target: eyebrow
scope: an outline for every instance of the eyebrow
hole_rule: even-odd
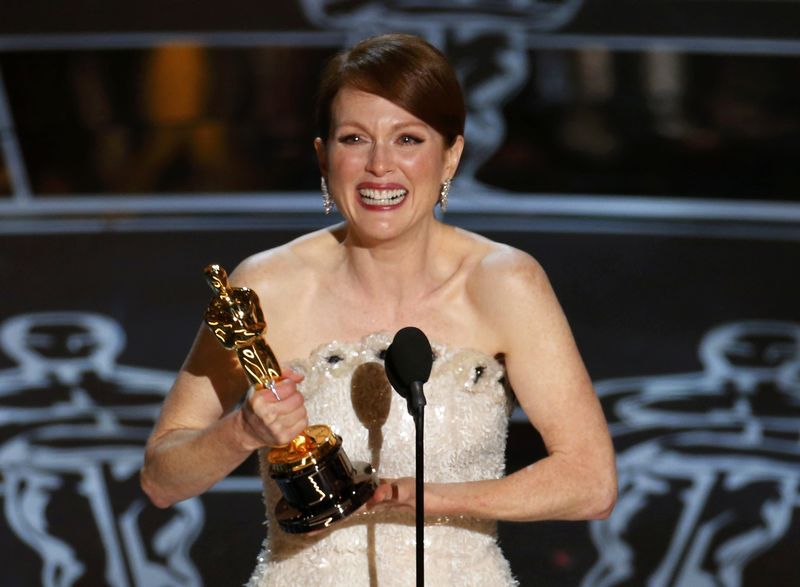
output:
[[[395,131],[413,127],[420,128],[426,130],[431,127],[422,121],[410,121],[406,122],[399,122],[391,126],[391,130]],[[352,126],[364,129],[364,125],[356,121],[348,121],[346,120],[334,125],[334,129],[338,129],[342,127]]]

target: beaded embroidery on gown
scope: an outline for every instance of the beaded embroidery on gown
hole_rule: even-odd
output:
[[[307,360],[294,362],[290,367],[306,377],[298,388],[303,392],[310,423],[327,423],[343,440],[343,447],[351,461],[370,461],[383,479],[415,475],[415,428],[404,399],[392,390],[385,378],[383,356],[393,337],[379,332],[354,343],[333,342],[316,349]],[[248,587],[282,587],[298,585],[321,587],[407,587],[415,583],[416,548],[414,512],[392,512],[359,513],[336,523],[330,530],[312,536],[282,532],[272,513],[281,493],[265,471],[266,449],[260,453],[269,534]],[[504,454],[511,403],[503,383],[504,371],[498,361],[484,353],[432,343],[435,358],[431,376],[425,387],[426,405],[424,428],[425,481],[452,482],[497,478],[504,474]],[[450,585],[508,587],[517,585],[496,540],[496,522],[471,518],[427,517],[424,534],[425,585],[445,587]]]

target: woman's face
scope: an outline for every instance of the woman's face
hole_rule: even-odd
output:
[[[442,136],[429,125],[395,104],[379,96],[350,88],[343,88],[333,101],[330,136],[325,144],[318,138],[315,143],[322,173],[339,210],[348,221],[350,227],[365,238],[383,240],[398,236],[433,218],[432,211],[439,197],[442,183],[454,175],[463,146],[463,139],[459,136],[452,147],[446,147]]]

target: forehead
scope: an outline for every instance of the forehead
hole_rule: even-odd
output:
[[[336,95],[332,103],[332,121],[334,126],[342,124],[377,121],[385,121],[402,124],[416,124],[431,128],[429,125],[400,106],[383,97],[350,87],[344,87]]]

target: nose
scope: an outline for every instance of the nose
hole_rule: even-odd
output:
[[[392,158],[389,146],[377,140],[371,148],[367,164],[367,170],[374,175],[381,176],[392,170]]]

